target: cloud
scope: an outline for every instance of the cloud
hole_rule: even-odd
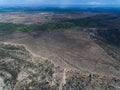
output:
[[[44,5],[55,4],[64,3],[63,0],[0,0],[0,5]]]
[[[86,4],[91,5],[100,5],[104,3],[96,2],[89,2]]]

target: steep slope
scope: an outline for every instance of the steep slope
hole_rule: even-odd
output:
[[[14,44],[8,43],[0,43],[0,85],[1,83],[0,89],[3,90],[120,90],[120,79],[118,79],[114,77],[103,76],[101,75],[95,74],[88,72],[71,69],[65,68],[56,67],[50,60],[44,60],[40,58],[42,57],[36,57],[23,45]]]
[[[92,40],[87,32],[85,32],[83,28],[71,28],[73,29],[65,30],[52,30],[36,32],[27,33],[17,32],[13,32],[5,35],[1,37],[3,42],[10,42],[14,43],[23,44],[27,46],[31,51],[37,55],[41,55],[40,56],[50,60],[57,66],[63,67],[72,68],[79,70],[82,70],[94,73],[98,73],[102,75],[116,76],[119,77],[120,75],[120,71],[119,73],[120,66],[118,62],[118,61],[114,60],[116,59],[107,54],[107,52]],[[1,32],[2,34],[5,32]]]

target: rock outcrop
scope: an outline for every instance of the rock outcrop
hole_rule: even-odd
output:
[[[88,72],[61,67],[56,66],[49,60],[39,60],[42,58],[33,56],[33,55],[24,45],[20,45],[7,43],[0,43],[0,85],[1,83],[0,88],[2,90],[120,90],[120,79],[115,78],[117,77],[112,77],[102,76]]]

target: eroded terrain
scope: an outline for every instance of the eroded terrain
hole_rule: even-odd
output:
[[[29,52],[25,46],[21,45],[6,43],[0,43],[0,68],[0,77],[2,77],[2,79],[0,81],[1,87],[0,85],[1,90],[43,90],[85,90],[119,90],[120,88],[119,86],[120,80],[113,77],[102,76],[97,74],[93,74],[88,72],[70,69],[71,68],[66,68],[56,67],[50,60],[46,60],[40,57],[36,57],[31,53]]]
[[[119,58],[120,54],[119,32],[120,34],[118,22],[114,23],[114,26],[112,23],[119,20],[119,16],[111,14],[110,15],[103,13],[102,14],[98,13],[91,13],[71,14],[65,15],[67,14],[58,14],[38,13],[34,14],[19,12],[15,13],[2,13],[0,22],[5,24],[0,26],[0,89],[3,90],[120,90],[120,62]],[[50,25],[46,24],[44,30],[42,26],[37,27],[37,31],[32,27],[27,26],[27,32],[23,32],[21,28],[26,30],[26,26],[14,26],[15,23],[17,25],[22,24],[26,25],[43,23],[47,23],[52,22]],[[58,26],[61,22],[66,23],[73,26],[69,28],[62,25]],[[9,24],[10,28],[16,30],[9,30],[9,28],[3,28],[4,25],[8,25],[9,22],[13,24]],[[49,29],[49,25],[50,26],[57,23],[59,23],[57,28],[53,27]],[[28,30],[32,28],[34,30]],[[104,19],[100,18],[104,17]],[[109,27],[108,21],[110,25]],[[114,28],[110,28],[113,26]],[[18,29],[20,27],[21,29]]]

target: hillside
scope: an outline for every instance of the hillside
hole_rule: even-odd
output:
[[[1,85],[0,89],[3,90],[45,90],[66,90],[70,89],[75,90],[107,90],[119,90],[120,88],[119,86],[120,80],[113,77],[102,76],[100,75],[87,72],[78,70],[73,70],[75,69],[57,67],[49,60],[45,60],[40,57],[36,56],[29,52],[25,46],[21,45],[6,43],[0,43],[0,68],[0,81]]]
[[[54,13],[50,14],[44,14],[42,19],[38,19],[43,15],[39,13],[34,14],[19,12],[11,13],[2,13],[0,27],[0,81],[1,85],[0,89],[3,90],[120,90],[120,51],[119,22],[119,14],[99,13],[70,13],[58,14]],[[18,18],[22,17],[22,19]],[[17,16],[14,18],[12,17]]]

